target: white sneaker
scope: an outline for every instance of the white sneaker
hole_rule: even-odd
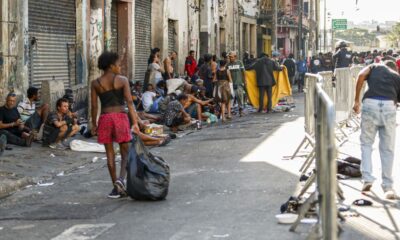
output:
[[[395,192],[393,191],[395,190],[386,190],[384,194],[386,199],[391,200],[395,200],[397,197]]]

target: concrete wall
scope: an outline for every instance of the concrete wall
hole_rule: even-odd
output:
[[[19,0],[0,0],[0,11],[1,15],[0,30],[0,104],[4,104],[5,97],[10,90],[20,95],[25,94],[28,84],[25,80],[27,76],[27,68],[26,55],[28,51],[26,51],[27,42],[25,38],[27,26],[27,21],[23,18],[27,12],[27,1]]]

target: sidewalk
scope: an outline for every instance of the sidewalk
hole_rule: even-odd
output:
[[[51,149],[47,147],[43,147],[38,143],[33,143],[31,148],[29,148],[10,145],[13,149],[9,151],[5,151],[0,160],[0,199],[9,195],[16,191],[29,185],[33,185],[42,182],[49,181],[58,174],[64,174],[74,170],[92,161],[93,156],[105,156],[105,154],[93,153],[86,153],[74,152],[69,150],[63,151]]]

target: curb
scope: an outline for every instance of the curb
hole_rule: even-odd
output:
[[[30,184],[33,184],[34,182],[32,178],[28,177],[23,177],[23,178],[18,180],[9,182],[4,184],[5,183],[0,184],[0,199],[4,198],[10,195],[16,191]]]

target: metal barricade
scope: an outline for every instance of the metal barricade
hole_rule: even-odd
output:
[[[319,75],[311,74],[306,74],[304,81],[304,105],[305,127],[305,136],[304,138],[293,154],[289,159],[294,159],[297,155],[302,147],[310,145],[314,147],[315,142],[313,136],[315,131],[314,108],[314,104],[315,86],[317,82],[322,80]],[[313,160],[314,154],[313,148],[310,153],[306,155],[307,159],[300,171],[303,171],[309,162]]]
[[[337,172],[335,134],[335,107],[333,102],[323,89],[321,84],[317,84],[315,98],[315,111],[316,115],[315,138],[316,142],[315,151],[316,153],[317,181],[319,220],[319,224],[320,236],[325,240],[335,240],[338,236],[338,227],[336,199],[337,187]]]
[[[337,154],[335,138],[335,110],[334,103],[323,89],[323,82],[316,82],[314,88],[314,100],[313,116],[315,119],[315,145],[314,147],[316,163],[316,167],[300,192],[299,198],[303,196],[316,180],[316,190],[312,192],[304,202],[298,211],[298,217],[294,224],[291,226],[290,231],[294,231],[310,209],[317,204],[318,214],[318,222],[308,238],[306,239],[313,239],[336,240],[338,237],[338,215],[336,203],[336,196],[338,189],[336,175],[337,171],[336,160],[336,154]],[[323,79],[320,76],[319,80]]]
[[[323,72],[319,72],[319,76],[320,74],[322,78],[322,87],[323,89],[332,100],[334,103],[335,101],[335,91],[332,80],[333,74],[333,72],[331,71],[325,71]]]
[[[310,135],[314,135],[315,132],[314,107],[315,87],[320,78],[321,77],[315,74],[306,74],[305,78],[304,93],[305,100],[304,98],[304,104],[305,110],[304,108],[305,120],[305,129],[306,133]]]
[[[355,88],[354,87],[354,82],[352,78],[350,68],[339,68],[335,70],[336,82],[336,92],[335,96],[336,112],[336,120],[338,123],[347,121],[351,112],[352,107],[353,99],[349,99],[349,97],[354,95]]]

